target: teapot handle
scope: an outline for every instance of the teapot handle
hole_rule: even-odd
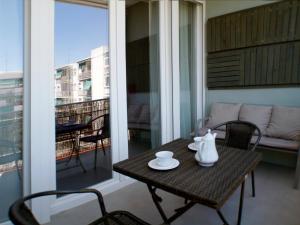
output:
[[[200,161],[201,159],[201,155],[205,142],[200,142],[200,146],[198,150],[197,149],[197,154],[198,154]]]

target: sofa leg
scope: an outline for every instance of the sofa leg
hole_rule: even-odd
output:
[[[294,188],[297,189],[299,188],[300,174],[300,150],[299,148],[297,158],[296,171],[295,175]]]

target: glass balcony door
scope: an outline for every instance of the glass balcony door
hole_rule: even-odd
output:
[[[160,70],[159,27],[159,2],[155,1],[136,1],[132,4],[126,4],[126,54],[127,96],[127,105],[129,157],[156,147],[161,144],[161,131],[160,88]]]
[[[109,17],[108,8],[102,5],[92,4],[94,5],[74,4],[56,1],[55,6],[55,97],[56,107],[55,111],[56,125],[56,181],[57,189],[78,189],[95,185],[112,178],[112,158],[110,136],[110,84],[109,80],[110,74],[109,46],[108,42],[109,36],[108,31]]]

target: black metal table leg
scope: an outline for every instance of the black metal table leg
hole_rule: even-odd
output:
[[[244,180],[241,186],[240,200],[239,207],[238,219],[238,223],[236,224],[241,225],[242,214],[243,208],[244,192],[245,181]]]
[[[229,224],[223,215],[220,210],[217,210],[217,212],[220,218],[224,224],[225,225],[229,225]]]
[[[155,188],[152,188],[148,183],[147,185],[148,189],[151,194],[153,200],[164,222],[164,223],[168,224],[168,219],[161,206],[159,202],[159,199],[156,193],[155,192]]]
[[[256,194],[255,193],[255,175],[253,170],[251,173],[252,190],[252,195],[254,198]]]

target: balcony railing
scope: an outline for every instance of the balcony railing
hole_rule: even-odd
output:
[[[79,80],[84,80],[91,79],[91,71],[84,71],[86,72],[79,73]]]
[[[56,106],[56,124],[63,124],[71,122],[80,123],[86,123],[93,118],[109,113],[109,98],[104,98],[106,99],[102,99],[77,103],[67,104]],[[56,159],[59,160],[64,159],[70,156],[73,145],[72,140],[74,138],[69,135],[62,135],[62,137],[57,137],[56,148]],[[81,152],[90,151],[95,147],[90,144],[86,144],[81,147]],[[86,131],[87,133],[90,131]]]

